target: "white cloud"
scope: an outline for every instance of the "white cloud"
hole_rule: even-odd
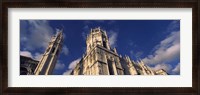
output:
[[[174,21],[170,23],[167,30],[166,29],[166,33],[169,32],[171,32],[169,36],[168,36],[163,40],[158,44],[160,45],[155,46],[154,51],[154,53],[150,55],[149,55],[143,59],[144,63],[149,64],[155,67],[152,68],[156,70],[160,69],[163,69],[167,71],[168,73],[175,74],[179,74],[180,70],[180,65],[177,65],[174,69],[174,66],[173,68],[170,62],[174,61],[180,58],[180,36],[179,25],[180,27],[179,21]]]
[[[131,58],[135,57],[135,58],[139,59],[141,58],[139,57],[143,55],[143,52],[141,51],[136,52],[136,53],[132,50],[130,50],[130,53],[129,51]]]
[[[62,49],[62,53],[64,53],[64,55],[68,55],[69,54],[69,50],[65,44]]]
[[[20,51],[20,55],[32,58],[34,57],[32,55],[31,52],[27,51]]]
[[[62,74],[65,75],[71,75],[69,74],[73,71],[71,70],[67,70]]]
[[[40,48],[45,49],[48,44],[48,41],[49,43],[51,37],[53,34],[53,30],[50,26],[48,22],[49,21],[41,20],[29,20],[24,24],[29,24],[27,25],[28,27],[26,28],[27,27],[23,27],[21,28],[25,28],[27,29],[21,29],[24,30],[20,32],[21,44],[23,44],[23,47],[29,50],[34,50],[38,48]],[[30,31],[29,32],[29,33],[26,32]],[[23,24],[21,25],[23,26]]]
[[[143,55],[143,52],[142,51],[138,51],[137,53],[136,51],[135,57],[138,58]]]
[[[175,59],[179,58],[180,56],[180,33],[179,31],[177,32],[173,32],[165,39],[160,42],[160,44],[155,47],[155,51],[154,54],[150,55],[147,55],[149,56],[143,59],[144,63],[152,64],[167,63],[173,61]]]
[[[20,55],[24,56],[29,57],[31,58],[39,61],[41,59],[42,55],[42,54],[37,52],[34,54],[28,51],[20,51]]]
[[[35,59],[39,61],[41,60],[39,59],[41,59],[43,54],[36,52],[34,55],[34,59]]]
[[[55,67],[55,70],[61,70],[65,68],[65,64],[59,62],[61,61],[58,60]]]
[[[180,63],[178,63],[174,69],[172,71],[173,74],[180,74]]]
[[[69,64],[68,69],[74,69],[76,65],[81,59],[82,58],[79,58],[73,61]]]
[[[69,75],[73,69],[74,69],[76,65],[81,59],[82,58],[77,58],[79,59],[74,60],[69,64],[68,69],[62,74],[65,75]]]
[[[158,64],[154,67],[151,69],[158,70],[163,69],[167,72],[170,72],[172,68],[173,67],[169,64],[161,63],[163,64]]]
[[[109,42],[111,47],[116,47],[117,45],[116,41],[117,42],[118,33],[111,30],[111,31],[108,32],[108,36]]]

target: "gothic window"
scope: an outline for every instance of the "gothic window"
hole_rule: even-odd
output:
[[[103,41],[103,47],[107,48],[107,46],[105,41]]]
[[[104,39],[103,37],[103,41],[106,41],[105,37]]]
[[[53,48],[51,53],[53,53],[55,50],[55,48]]]
[[[117,59],[115,59],[114,62],[116,66],[120,66],[119,65],[117,61]]]
[[[56,54],[58,57],[59,50],[57,50]]]
[[[112,65],[112,61],[111,60],[107,60],[108,64],[109,71],[110,75],[114,75],[114,73]]]
[[[56,40],[57,40],[57,44],[59,42],[60,38],[59,36]]]
[[[47,54],[49,52],[50,48],[48,48],[47,50]]]
[[[55,47],[53,47],[52,52],[53,54],[55,50]]]
[[[99,74],[102,74],[102,67],[101,63],[98,65],[99,69]]]

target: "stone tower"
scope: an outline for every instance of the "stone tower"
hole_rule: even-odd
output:
[[[62,31],[64,30],[59,30],[61,31],[57,32],[57,34],[52,37],[50,42],[49,43],[49,44],[44,53],[38,64],[37,68],[35,70],[34,74],[37,75],[51,75],[52,73],[58,58],[60,52],[62,48],[63,40],[63,36]]]
[[[108,39],[108,37],[105,31],[99,28],[94,28],[96,29],[91,29],[90,33],[87,37],[86,42],[87,49],[85,54],[83,57],[80,61],[76,66],[72,73],[75,75],[112,75],[123,75],[123,69],[120,63],[120,61],[119,57],[115,48],[113,49],[111,49]]]
[[[130,59],[130,57],[125,55],[125,57],[123,57],[120,55],[118,55],[116,48],[111,48],[109,42],[108,37],[105,31],[99,28],[94,28],[96,29],[91,29],[90,33],[87,37],[86,41],[86,45],[87,49],[81,60],[78,62],[77,63],[75,67],[72,71],[71,74],[74,75],[168,75],[168,74],[165,70],[161,70],[155,71],[148,66],[144,64],[142,60],[136,62]]]

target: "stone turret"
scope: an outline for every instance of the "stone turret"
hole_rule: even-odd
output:
[[[101,29],[100,28],[99,26],[98,28],[92,29],[91,29],[90,33],[87,37],[86,42],[87,49],[87,53],[93,48],[97,45],[99,45],[109,50],[110,50],[110,47],[107,35],[105,31]]]

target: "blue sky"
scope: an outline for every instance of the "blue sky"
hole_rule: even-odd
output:
[[[143,60],[147,65],[156,70],[160,69],[164,69],[170,74],[180,74],[180,20],[20,20],[20,55],[28,56],[34,59],[39,60],[44,52],[51,37],[64,25],[64,45],[62,51],[60,55],[53,74],[58,75],[64,75],[68,74],[74,67],[76,62],[79,61],[86,49],[86,37],[92,27],[93,28],[99,27],[106,31],[109,37],[109,41],[112,47],[116,47],[118,54],[123,55],[121,56],[128,55],[131,59],[135,60]]]

